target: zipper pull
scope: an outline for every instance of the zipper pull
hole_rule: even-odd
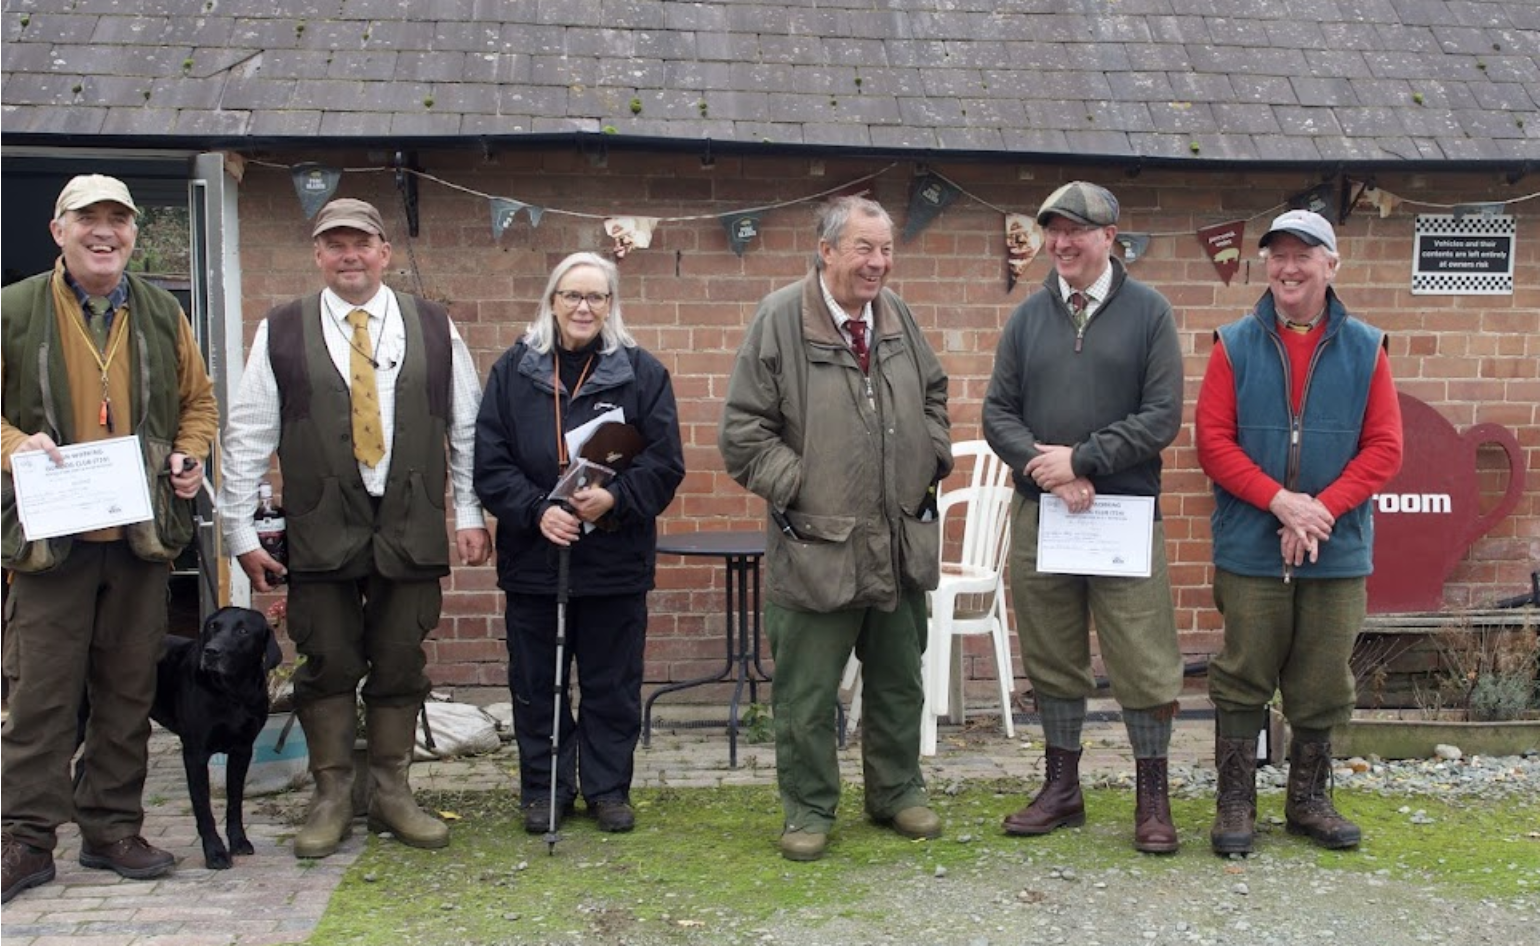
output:
[[[875,403],[874,394],[871,381],[870,376],[866,376],[864,380],[865,384],[865,391],[868,402],[869,408],[875,414]]]
[[[1082,350],[1085,327],[1081,326],[1077,330],[1074,349],[1075,353],[1080,353]]]

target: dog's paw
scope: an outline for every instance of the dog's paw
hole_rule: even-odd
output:
[[[215,870],[225,870],[233,867],[233,860],[230,853],[223,844],[217,846],[209,845],[204,846],[205,861],[207,868]]]

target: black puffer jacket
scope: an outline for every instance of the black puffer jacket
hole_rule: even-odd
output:
[[[563,390],[562,425],[570,431],[617,407],[643,434],[647,447],[608,487],[617,500],[611,514],[616,530],[590,530],[574,545],[570,563],[570,588],[574,596],[645,592],[653,587],[656,556],[656,517],[668,506],[685,474],[676,403],[668,372],[657,359],[637,346],[603,354],[573,400]],[[486,511],[497,518],[498,585],[507,592],[555,594],[557,548],[542,536],[537,524],[559,475],[554,397],[552,353],[536,354],[521,340],[500,358],[489,375],[478,419],[475,452],[475,489]]]

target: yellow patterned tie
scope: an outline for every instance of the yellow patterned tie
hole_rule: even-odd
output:
[[[355,459],[370,467],[376,467],[384,455],[385,450],[374,362],[370,356],[371,346],[367,326],[369,315],[364,309],[355,309],[346,317],[353,328],[350,368],[352,433]]]

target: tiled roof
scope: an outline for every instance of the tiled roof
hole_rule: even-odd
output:
[[[1535,0],[801,0],[698,3],[668,0],[287,0],[5,0],[3,16],[3,131],[9,140],[79,144],[98,135],[118,144],[236,146],[318,138],[375,145],[607,132],[623,138],[715,143],[725,148],[847,148],[886,153],[1014,153],[1109,159],[1407,163],[1540,161],[1540,3]]]

